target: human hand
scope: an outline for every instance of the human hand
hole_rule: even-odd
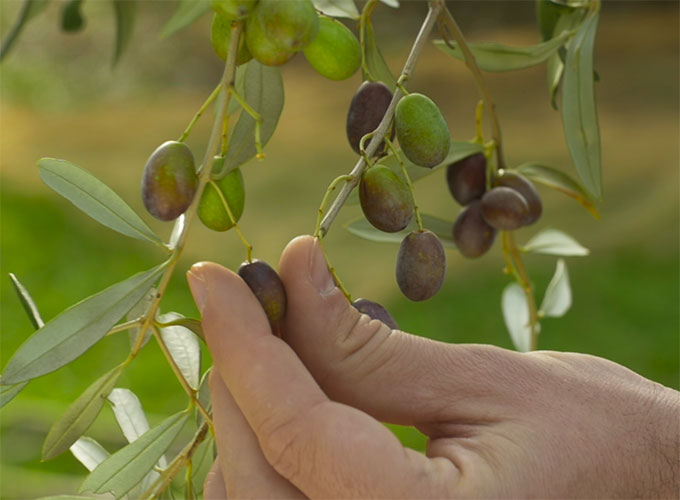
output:
[[[273,336],[263,310],[245,283],[235,273],[212,263],[197,264],[189,273],[189,284],[202,315],[205,336],[215,362],[210,381],[218,458],[205,483],[205,498],[298,498],[549,497],[626,497],[675,498],[680,491],[678,452],[679,394],[610,361],[587,355],[551,352],[518,353],[490,346],[445,344],[393,330],[355,310],[333,282],[318,244],[311,236],[294,239],[282,254],[280,272],[289,300],[281,338]],[[429,437],[426,455],[404,447],[380,421],[414,426]]]

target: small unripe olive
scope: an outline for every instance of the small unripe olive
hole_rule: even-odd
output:
[[[480,198],[484,193],[486,189],[486,169],[487,165],[486,158],[483,153],[478,153],[453,163],[448,166],[446,175],[448,187],[454,199],[461,205],[465,206],[475,199]]]
[[[448,126],[444,118],[435,103],[425,95],[413,93],[400,99],[395,111],[395,125],[397,138],[404,155],[413,163],[420,166],[431,168],[445,160],[450,148],[450,134]]]
[[[142,199],[145,207],[151,215],[158,219],[165,221],[173,220],[186,211],[192,201],[196,191],[198,183],[193,156],[190,149],[183,143],[175,141],[167,141],[158,147],[151,155],[145,164],[141,187]]]
[[[249,51],[256,60],[265,65],[272,66],[278,66],[283,64],[290,60],[295,54],[295,52],[276,46],[270,39],[266,37],[263,26],[255,12],[254,12],[246,19],[245,34],[246,45]]]
[[[253,9],[258,0],[213,0],[211,5],[214,11],[229,21],[245,19]]]
[[[203,224],[210,229],[217,231],[225,231],[231,228],[233,224],[224,205],[225,200],[228,205],[235,222],[239,221],[244,209],[245,197],[245,190],[243,178],[240,169],[237,168],[229,172],[222,178],[211,183],[206,184],[198,206],[198,215]],[[213,171],[218,172],[222,169],[225,157],[216,157]]]
[[[349,143],[353,150],[360,155],[360,141],[363,136],[374,131],[378,126],[382,120],[388,108],[393,96],[392,93],[386,85],[381,82],[371,82],[365,81],[361,85],[353,97],[348,112],[346,124],[346,131]],[[385,147],[383,143],[378,149],[378,153],[383,151]],[[392,138],[394,135],[394,130],[392,130]],[[367,146],[368,142],[364,144]]]
[[[311,42],[317,34],[319,29],[319,17],[311,0],[260,0],[251,15],[257,18],[262,28],[264,36],[277,48],[290,52],[296,52],[301,50]]]
[[[392,329],[399,329],[398,325],[390,313],[383,306],[376,302],[364,298],[360,298],[352,302],[352,305],[360,312],[367,315],[371,318],[381,321]]]
[[[231,30],[231,22],[227,18],[217,12],[213,18],[211,29],[211,40],[214,51],[221,60],[226,60],[230,40]],[[245,37],[240,37],[237,58],[237,64],[244,64],[253,58],[248,49],[245,41]]]
[[[444,281],[446,266],[446,256],[441,242],[435,234],[428,230],[410,232],[402,241],[397,255],[396,272],[396,277],[399,288],[406,297],[414,301],[421,301],[429,299],[439,291]]]
[[[518,192],[511,188],[505,187],[495,187],[482,196],[481,201],[481,209],[482,217],[492,226],[500,230],[513,230],[523,226],[528,215],[528,206],[524,197]]]
[[[476,258],[486,253],[491,247],[497,234],[497,230],[486,222],[482,216],[481,211],[481,200],[473,200],[458,216],[453,227],[453,238],[456,245],[461,254],[468,258]]]
[[[383,165],[375,165],[365,172],[360,182],[359,191],[360,203],[364,214],[369,222],[376,228],[386,232],[397,232],[407,227],[414,213],[413,199],[407,186],[395,172]]]
[[[358,69],[361,63],[361,52],[359,43],[354,35],[344,24],[330,17],[320,16],[318,34],[304,49],[305,58],[316,71],[323,76],[332,80],[344,80],[353,75]]]
[[[502,175],[496,178],[494,182],[494,186],[502,186],[511,188],[520,193],[524,198],[528,205],[528,213],[523,225],[528,225],[532,224],[538,220],[542,213],[542,202],[539,194],[533,184],[523,176],[514,172],[504,171]]]
[[[238,271],[239,276],[244,280],[260,303],[264,310],[269,321],[272,326],[276,326],[283,318],[285,314],[287,301],[285,289],[280,278],[274,269],[265,262],[260,260],[254,260],[251,262],[244,262],[240,267]]]

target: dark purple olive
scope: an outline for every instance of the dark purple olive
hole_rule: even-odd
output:
[[[448,187],[453,197],[459,204],[464,206],[483,195],[486,189],[486,171],[487,165],[486,158],[483,153],[478,153],[448,165],[446,175]]]
[[[352,302],[352,305],[360,312],[367,315],[373,319],[381,321],[392,329],[399,329],[399,327],[394,319],[388,311],[383,306],[376,302],[364,298],[360,298]]]
[[[523,176],[513,172],[505,171],[502,175],[495,179],[494,185],[508,187],[513,189],[520,193],[526,201],[528,206],[528,213],[523,225],[529,225],[535,223],[540,217],[542,213],[542,202],[539,194],[533,184]]]
[[[456,245],[461,254],[468,258],[475,258],[479,257],[488,251],[492,246],[496,236],[497,230],[486,222],[482,216],[481,211],[481,202],[478,200],[473,200],[458,216],[453,227],[453,238]]]
[[[481,210],[482,216],[487,223],[499,230],[514,230],[524,225],[528,217],[529,211],[528,205],[524,197],[517,191],[508,187],[495,187],[482,196],[481,201]]]
[[[360,141],[363,136],[374,131],[378,126],[387,110],[392,99],[392,93],[387,86],[380,82],[371,82],[365,81],[359,88],[352,99],[348,112],[346,124],[346,131],[349,144],[356,153],[360,155]],[[381,153],[384,149],[384,143],[378,149],[377,153]],[[365,141],[364,147],[369,144]],[[391,136],[394,137],[394,129]]]
[[[240,267],[238,271],[239,276],[244,280],[259,301],[263,308],[271,325],[276,326],[284,316],[286,309],[286,293],[283,284],[275,270],[265,262],[260,260],[254,260],[251,262],[244,262]]]
[[[446,257],[442,243],[436,235],[427,229],[423,231],[414,231],[408,234],[402,241],[398,252],[396,266],[396,278],[400,289],[405,296],[414,301],[421,301],[429,299],[439,291],[444,281],[446,268]]]

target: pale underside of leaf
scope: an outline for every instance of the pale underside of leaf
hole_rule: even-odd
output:
[[[105,335],[144,295],[164,270],[166,262],[149,270],[135,275],[79,302],[62,312],[25,341],[15,353],[8,363],[0,383],[7,385],[32,379],[51,372],[67,364],[81,355]]]
[[[516,349],[521,352],[526,352],[530,350],[531,340],[531,329],[529,321],[529,306],[524,291],[521,286],[516,283],[509,283],[502,292],[502,309],[504,320],[512,341]]]
[[[44,327],[44,322],[34,301],[27,290],[13,273],[9,273],[9,276],[18,297],[34,328],[38,329]]]
[[[176,364],[189,386],[195,390],[199,386],[201,358],[200,346],[196,336],[192,331],[185,327],[180,325],[160,327],[161,338]],[[177,320],[183,317],[177,313],[166,313],[158,318],[160,323],[165,323]]]
[[[561,317],[570,309],[572,302],[572,296],[568,272],[564,259],[558,259],[555,272],[546,290],[544,298],[539,311],[545,316],[552,317]]]
[[[116,452],[98,466],[85,480],[78,491],[92,491],[96,493],[112,492],[116,498],[120,498],[144,478],[175,439],[186,422],[189,415],[185,412],[180,412],[166,419],[162,423],[148,431],[135,441]]]
[[[161,240],[123,199],[97,178],[85,170],[64,160],[60,160],[49,158],[42,158],[38,163],[41,178],[50,187],[58,193],[66,198],[88,215],[104,225],[125,235],[138,239],[149,241],[162,246]]]
[[[537,234],[533,237],[522,247],[522,251],[543,254],[563,256],[585,256],[589,254],[589,250],[576,241],[574,238],[561,231],[553,229],[546,229]]]
[[[48,460],[57,456],[68,449],[87,429],[98,415],[109,393],[113,388],[124,367],[120,365],[98,379],[85,390],[69,407],[66,411],[52,426],[43,444],[42,455],[42,460]]]
[[[95,440],[86,436],[81,436],[70,448],[70,450],[76,459],[90,471],[94,470],[100,463],[111,455]]]
[[[337,17],[342,17],[356,20],[359,19],[360,15],[355,3],[354,0],[313,0],[315,8],[328,16]]]

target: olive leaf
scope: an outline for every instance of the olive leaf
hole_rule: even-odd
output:
[[[50,158],[43,158],[38,161],[40,177],[48,186],[67,199],[88,215],[102,224],[127,236],[142,240],[146,240],[163,247],[162,241],[123,199],[110,188],[94,176],[85,170],[67,161]]]
[[[44,442],[42,450],[42,460],[48,460],[57,456],[68,449],[87,429],[98,415],[109,393],[113,388],[125,366],[121,364],[98,379],[93,383],[70,405],[66,411],[52,426]]]
[[[8,403],[28,384],[28,381],[9,385],[0,385],[0,408],[4,407]]]
[[[131,277],[87,298],[65,310],[30,337],[19,347],[7,364],[0,384],[7,385],[32,379],[51,372],[67,364],[81,355],[105,335],[125,313],[137,303],[160,276],[167,263],[164,263],[147,271],[136,274]]]
[[[199,386],[201,359],[201,350],[196,336],[189,328],[176,324],[169,326],[164,326],[160,327],[160,332],[162,340],[173,359],[186,381],[192,389],[196,390]],[[166,323],[180,319],[182,316],[177,313],[171,312],[159,316],[158,321],[161,323]]]
[[[589,250],[581,245],[573,238],[567,234],[561,231],[553,229],[546,229],[537,234],[528,241],[521,249],[522,251],[543,254],[563,256],[585,256],[589,254]]]
[[[572,295],[567,268],[564,259],[558,259],[555,272],[547,288],[541,305],[539,313],[544,316],[553,317],[561,317],[568,311],[572,304]]]
[[[399,8],[400,5],[399,0],[380,0],[382,3],[390,7],[395,8]]]
[[[602,180],[600,135],[594,88],[593,49],[599,16],[597,11],[592,11],[586,18],[578,29],[568,48],[562,87],[562,101],[561,112],[566,141],[574,164],[586,191],[595,199],[602,199]]]
[[[360,28],[363,32],[362,58],[365,64],[363,66],[364,80],[379,81],[383,83],[393,92],[396,90],[396,79],[386,62],[377,43],[374,30],[371,22],[370,15],[366,15],[364,18]]]
[[[115,498],[120,498],[142,480],[147,473],[151,470],[172,443],[186,423],[189,414],[183,411],[169,417],[160,424],[146,432],[136,440],[118,451],[105,460],[93,471],[87,477],[79,488],[79,492],[90,491],[97,493],[112,492]]]
[[[70,450],[74,457],[90,471],[94,470],[100,463],[110,456],[109,452],[100,444],[95,440],[86,436],[81,436],[76,442],[71,445]]]
[[[354,20],[359,19],[360,15],[355,3],[354,0],[313,0],[315,8],[328,16],[349,18]]]
[[[522,352],[526,352],[530,350],[531,346],[531,329],[529,319],[529,306],[524,291],[520,285],[516,283],[510,283],[505,288],[502,293],[501,303],[503,316],[505,324],[516,350]]]
[[[137,4],[137,0],[112,0],[112,5],[114,10],[116,25],[115,46],[112,64],[116,65],[125,50],[129,45],[135,23]]]
[[[551,167],[535,163],[524,163],[512,169],[536,182],[556,190],[574,199],[590,212],[596,219],[599,219],[599,212],[581,185],[567,174]]]
[[[161,38],[166,38],[178,31],[188,26],[197,20],[205,14],[211,9],[211,2],[206,0],[181,0],[178,7],[169,21],[164,26],[161,33]]]
[[[201,405],[205,409],[209,412],[211,408],[211,401],[209,383],[209,378],[212,366],[206,370],[202,376],[196,396],[197,400]],[[198,428],[202,425],[204,418],[203,413],[197,409],[196,412],[196,423]]]
[[[61,27],[64,32],[76,32],[81,30],[84,26],[85,22],[81,12],[81,9],[83,0],[69,0],[63,8],[62,12]]]
[[[35,17],[46,8],[49,0],[24,0],[24,1],[18,16],[14,24],[0,46],[0,62],[4,59],[9,51],[16,41],[28,21]]]
[[[563,45],[571,34],[567,32],[562,32],[556,37],[532,46],[524,47],[517,47],[494,43],[472,43],[469,47],[473,54],[479,68],[489,72],[500,72],[518,70],[534,66],[543,63]],[[451,42],[451,47],[444,40],[435,40],[434,45],[445,53],[457,59],[464,61],[465,57],[456,42]]]
[[[247,103],[262,118],[260,133],[261,143],[263,147],[272,136],[278,123],[284,104],[284,89],[280,69],[276,67],[266,66],[256,61],[251,61],[247,67],[244,79],[244,98]],[[255,137],[256,122],[252,116],[243,110],[229,140],[229,146],[225,159],[224,175],[230,171],[245,163],[256,155],[257,151]]]
[[[372,241],[384,243],[393,243],[400,244],[403,239],[408,233],[417,229],[416,221],[412,220],[406,228],[401,231],[393,233],[386,233],[376,228],[362,216],[348,222],[344,226],[347,231],[361,238]],[[453,240],[452,233],[453,222],[432,215],[420,213],[424,228],[430,230],[439,237],[444,247],[455,248],[455,244]]]

